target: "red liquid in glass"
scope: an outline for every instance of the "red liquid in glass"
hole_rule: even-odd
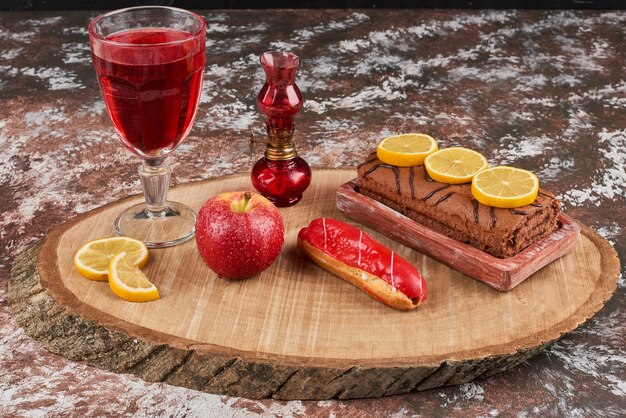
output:
[[[178,146],[191,128],[200,96],[205,60],[205,49],[201,40],[191,38],[190,33],[170,29],[145,28],[122,31],[105,38],[116,43],[103,43],[93,50],[93,58],[103,97],[114,125],[125,146],[142,158],[155,159],[163,157]]]

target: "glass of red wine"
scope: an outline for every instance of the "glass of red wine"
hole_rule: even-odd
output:
[[[88,25],[92,56],[102,95],[115,129],[124,146],[143,160],[139,173],[146,202],[127,208],[115,221],[115,233],[144,241],[148,247],[155,248],[172,246],[193,238],[196,215],[194,211],[183,204],[166,200],[171,170],[165,163],[166,157],[181,144],[191,130],[201,93],[205,60],[205,21],[195,13],[170,7],[148,6],[116,10],[97,17]]]

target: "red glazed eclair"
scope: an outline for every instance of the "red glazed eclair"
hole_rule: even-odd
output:
[[[406,310],[416,309],[427,297],[427,288],[423,277],[415,267],[397,254],[376,241],[361,230],[345,223],[331,218],[319,218],[312,221],[309,226],[300,230],[298,236],[298,247],[315,263],[337,276],[363,290],[377,300],[395,309]]]

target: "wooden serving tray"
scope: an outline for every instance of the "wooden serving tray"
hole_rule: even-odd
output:
[[[477,377],[486,377],[517,365],[595,314],[615,291],[620,262],[609,243],[585,226],[573,252],[546,266],[510,292],[501,293],[431,258],[371,230],[364,230],[418,267],[428,281],[429,298],[419,310],[406,312],[389,308],[309,261],[295,248],[297,232],[313,218],[323,216],[347,220],[336,208],[336,188],[355,176],[352,170],[314,170],[312,185],[299,205],[281,210],[285,222],[286,242],[278,259],[266,272],[245,281],[221,280],[202,263],[193,241],[171,248],[150,251],[151,259],[144,270],[159,288],[162,299],[144,304],[128,303],[114,296],[106,283],[90,281],[79,276],[72,267],[73,252],[88,240],[113,235],[113,220],[123,208],[140,200],[136,197],[122,200],[79,216],[52,229],[39,244],[28,248],[15,262],[9,286],[9,299],[18,322],[47,348],[66,357],[119,373],[131,373],[149,381],[159,381],[204,391],[259,398],[312,399],[379,397],[467,382]],[[182,185],[171,190],[170,197],[198,209],[204,201],[220,192],[251,189],[248,173]]]
[[[361,224],[366,225],[393,239],[417,250],[447,265],[500,291],[511,290],[533,274],[551,262],[574,250],[580,231],[578,224],[568,217],[561,214],[558,220],[559,228],[550,235],[528,247],[515,256],[503,259],[498,258],[472,246],[448,237],[414,221],[382,203],[355,191],[356,180],[352,180],[340,186],[337,190],[337,206],[345,215]]]

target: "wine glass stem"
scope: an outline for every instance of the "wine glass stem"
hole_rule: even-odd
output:
[[[169,185],[171,169],[162,161],[155,165],[154,162],[144,162],[140,167],[139,172],[142,186],[145,198],[147,210],[149,216],[164,216],[167,208],[166,203],[166,199]]]

